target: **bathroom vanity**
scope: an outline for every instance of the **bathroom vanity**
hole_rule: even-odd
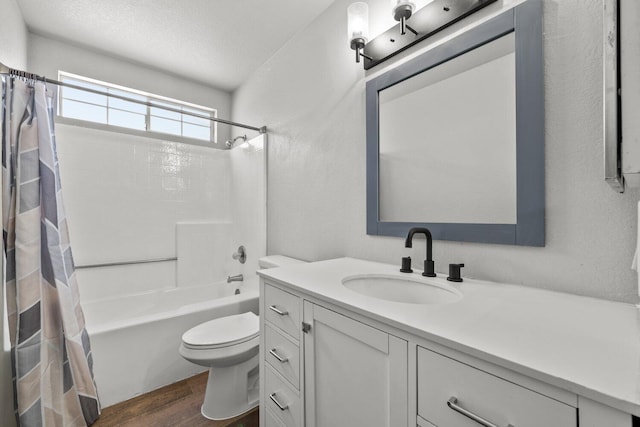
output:
[[[640,333],[635,306],[512,285],[466,279],[461,283],[448,283],[444,277],[426,278],[417,273],[401,274],[398,266],[345,258],[260,271],[261,346],[261,426],[377,426],[462,427],[467,426],[532,427],[543,426],[566,427],[632,427],[632,414],[640,415]]]

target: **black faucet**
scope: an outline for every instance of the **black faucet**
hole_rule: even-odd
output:
[[[460,270],[465,265],[461,263],[462,264],[449,264],[449,275],[447,278],[448,281],[457,282],[461,282],[463,281]]]
[[[428,277],[436,277],[434,270],[434,262],[432,258],[432,236],[430,232],[427,228],[419,227],[410,229],[405,242],[405,248],[412,248],[412,239],[415,234],[424,234],[426,237],[426,258],[424,261],[424,270],[422,275]]]

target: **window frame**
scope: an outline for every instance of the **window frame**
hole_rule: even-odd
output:
[[[209,139],[197,138],[183,135],[185,123],[205,127],[185,120],[184,110],[198,110],[203,115],[207,115],[211,118],[217,118],[217,109],[171,98],[79,75],[59,70],[58,79],[62,82],[67,82],[74,84],[73,80],[97,86],[106,93],[106,105],[101,105],[85,101],[64,97],[65,86],[61,85],[58,88],[58,106],[57,117],[63,123],[105,130],[114,131],[159,139],[166,139],[201,145],[217,144],[218,130],[218,122],[211,120],[209,128]],[[145,125],[145,130],[137,128],[109,124],[109,110],[115,110],[142,115],[144,114],[109,106],[109,99],[118,99],[109,95],[110,90],[124,92],[134,98],[143,97],[145,102],[158,105],[145,105],[144,121]],[[64,116],[63,101],[65,99],[75,102],[105,108],[106,112],[105,122],[99,122]],[[180,124],[180,134],[162,132],[151,128],[151,117],[175,121]],[[180,115],[180,120],[162,117],[152,114],[152,108],[163,109],[163,104],[174,109],[179,109],[184,112],[178,113],[169,110],[165,110]],[[197,119],[208,120],[195,116],[189,116]]]

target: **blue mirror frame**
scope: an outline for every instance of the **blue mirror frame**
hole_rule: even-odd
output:
[[[392,69],[366,83],[366,151],[367,173],[367,234],[405,237],[409,229],[415,227],[428,227],[434,239],[443,240],[530,246],[545,246],[545,215],[544,96],[543,21],[541,0],[528,0],[399,66]],[[379,219],[379,92],[389,87],[512,32],[515,33],[516,99],[516,128],[517,224],[388,222]]]

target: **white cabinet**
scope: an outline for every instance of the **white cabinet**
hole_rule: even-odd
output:
[[[272,411],[265,410],[267,411],[263,411],[265,419],[264,423],[259,424],[262,426],[269,427],[284,427],[284,425],[273,415]]]
[[[304,321],[311,327],[304,335],[305,393],[305,418],[307,427],[364,426],[373,427],[395,427],[407,425],[407,341],[401,339],[310,302],[304,302]]]
[[[476,427],[482,425],[461,413],[472,414],[487,421],[487,425],[525,427],[551,426],[556,427],[631,427],[631,416],[562,389],[435,343],[380,321],[369,320],[368,316],[356,314],[282,284],[271,284],[262,279],[261,284],[261,331],[260,354],[261,402],[261,427],[334,427],[338,426],[373,427]]]
[[[300,298],[297,296],[270,285],[266,285],[262,294],[265,306],[261,307],[264,319],[280,330],[297,339],[299,335],[300,328],[301,312]]]
[[[471,419],[475,416],[497,426],[536,427],[540,426],[577,427],[577,413],[576,408],[526,388],[432,351],[418,347],[418,415],[438,427],[456,426],[461,427],[477,427],[483,423]]]
[[[636,425],[638,421],[633,421],[631,416],[627,413],[622,412],[602,404],[586,398],[579,397],[579,427],[631,427]]]
[[[261,426],[272,426],[299,427],[303,426],[303,400],[301,392],[301,361],[300,336],[302,301],[298,296],[267,284],[262,284],[261,288],[260,367],[261,391]]]
[[[296,427],[302,425],[302,413],[303,409],[302,400],[300,394],[295,390],[280,376],[276,372],[271,366],[267,365],[265,375],[265,382],[266,386],[265,391],[266,396],[265,403],[266,411],[274,414],[286,427]]]
[[[264,282],[262,286],[261,355],[261,399],[263,410],[261,425],[324,427],[346,426],[389,427],[408,426],[407,356],[408,342],[307,300],[302,306],[303,298]],[[302,334],[303,320],[307,326]]]
[[[295,389],[299,390],[300,382],[300,352],[298,342],[284,334],[280,333],[272,326],[267,324],[264,329],[265,337],[264,336],[265,345],[266,359],[273,368],[292,385]]]

